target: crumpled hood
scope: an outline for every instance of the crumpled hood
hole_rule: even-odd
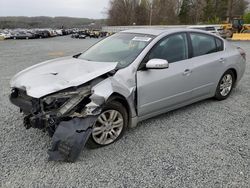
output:
[[[77,86],[81,85],[95,78],[115,69],[118,63],[110,62],[112,63],[104,62],[96,62],[83,60],[70,57],[65,57],[48,61],[35,65],[24,70],[20,72],[12,78],[10,84],[12,88],[17,88],[21,89],[26,90],[27,94],[28,95],[35,98],[39,98],[44,96],[70,87]]]

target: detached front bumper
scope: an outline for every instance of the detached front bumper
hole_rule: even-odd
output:
[[[49,160],[56,161],[58,161],[75,162],[78,157],[83,149],[90,136],[92,132],[92,128],[97,118],[97,116],[90,116],[84,119],[80,118],[75,118],[69,121],[67,121],[61,122],[56,130],[54,135],[52,139],[52,147],[48,152],[49,156]]]

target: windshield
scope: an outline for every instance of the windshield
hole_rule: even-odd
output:
[[[122,68],[127,66],[133,62],[136,58],[149,43],[153,38],[153,36],[149,35],[142,34],[120,33],[118,33],[101,41],[89,49],[81,55],[78,57],[81,59],[98,62],[118,62],[118,68]]]

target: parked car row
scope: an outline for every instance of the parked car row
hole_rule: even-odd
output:
[[[91,38],[95,38],[104,37],[112,35],[112,33],[105,32],[98,30],[77,30],[73,31],[73,32],[71,36],[71,38],[82,39],[86,39],[87,37]]]
[[[51,29],[12,29],[6,29],[4,30],[0,30],[0,40],[11,39],[37,39],[53,37],[58,36],[68,35],[73,33],[73,30],[71,29],[59,29],[55,30]]]

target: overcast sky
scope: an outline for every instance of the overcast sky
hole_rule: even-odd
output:
[[[0,0],[0,16],[53,16],[51,17],[58,16],[80,17],[89,18],[106,18],[106,14],[103,13],[108,9],[109,0]]]

